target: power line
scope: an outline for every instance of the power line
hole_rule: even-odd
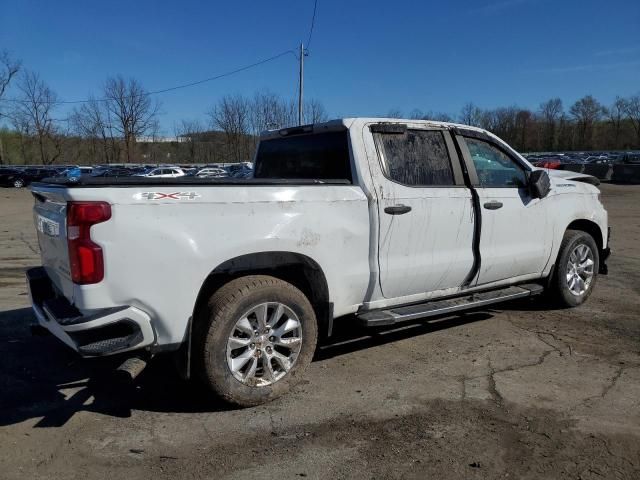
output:
[[[286,50],[276,55],[230,71],[204,79],[184,84],[158,90],[150,91],[139,95],[126,97],[129,98],[133,98],[158,94],[191,87],[236,74],[275,60],[291,53],[297,60],[298,57],[293,50]],[[69,104],[79,104],[93,102],[93,101],[102,102],[111,100],[107,98],[101,98],[99,99],[88,99],[68,101],[44,102],[42,103]],[[0,101],[19,103],[30,103],[26,100],[6,98],[8,99],[0,99]]]
[[[306,48],[309,49],[314,29],[315,21],[316,17],[317,7],[318,0],[314,0],[314,6],[312,18],[310,26],[310,29],[308,37],[306,44]]]

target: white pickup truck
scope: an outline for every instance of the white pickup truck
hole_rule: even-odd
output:
[[[82,178],[74,184],[62,178],[33,184],[34,212],[43,266],[27,271],[33,307],[38,323],[85,357],[124,353],[146,359],[161,351],[177,351],[185,360],[185,373],[198,376],[217,394],[238,405],[256,405],[285,393],[300,377],[312,359],[318,338],[331,335],[334,321],[358,321],[369,327],[395,324],[547,292],[563,306],[578,306],[589,297],[609,255],[607,215],[592,177],[571,172],[537,170],[499,138],[485,131],[461,125],[426,121],[359,118],[265,132],[255,155],[255,179],[147,178]]]

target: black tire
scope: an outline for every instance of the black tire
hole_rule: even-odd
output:
[[[23,188],[25,185],[25,183],[23,179],[15,179],[13,182],[14,189],[15,188]]]
[[[245,407],[266,403],[286,393],[300,380],[313,357],[317,341],[317,324],[314,311],[308,299],[299,289],[284,281],[270,276],[256,275],[238,278],[230,282],[215,292],[194,325],[193,349],[195,374],[201,378],[205,385],[217,395],[229,403]],[[255,306],[268,302],[279,302],[291,309],[298,318],[302,329],[302,343],[294,364],[284,376],[270,385],[258,386],[250,386],[235,378],[227,362],[227,343],[236,326],[236,322]]]
[[[591,294],[596,284],[598,274],[599,262],[599,251],[596,243],[592,236],[583,231],[575,230],[567,230],[563,238],[559,251],[555,267],[553,279],[550,284],[550,293],[553,299],[562,307],[575,307],[585,302]],[[569,272],[569,260],[570,256],[579,245],[585,245],[591,250],[593,257],[593,275],[589,284],[584,293],[580,294],[573,293],[569,287],[567,276]]]

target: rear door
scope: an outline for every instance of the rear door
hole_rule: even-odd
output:
[[[378,255],[381,289],[385,298],[395,298],[458,287],[464,283],[472,269],[474,261],[473,246],[474,218],[471,192],[464,184],[458,156],[448,131],[417,124],[415,128],[380,125],[371,127],[379,159],[381,175],[373,175],[379,179],[376,186],[379,200],[379,248]]]
[[[527,187],[527,166],[499,143],[488,136],[484,137],[457,136],[461,146],[461,150],[467,161],[479,199],[481,214],[480,257],[480,268],[475,283],[479,285],[510,279],[521,276],[541,273],[546,265],[549,253],[548,225],[545,213],[544,199],[532,198]]]

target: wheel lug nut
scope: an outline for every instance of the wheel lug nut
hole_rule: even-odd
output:
[[[249,345],[251,349],[254,349],[255,348],[255,344],[254,343],[250,343],[250,345]]]
[[[269,339],[270,342],[274,342],[275,341],[275,337],[274,336],[270,336]]]
[[[272,352],[272,348],[270,347],[266,347],[266,352],[269,354],[273,353]]]

